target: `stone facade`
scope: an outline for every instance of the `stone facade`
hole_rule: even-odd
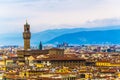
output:
[[[24,40],[24,50],[30,49],[30,42],[31,34],[30,30],[30,26],[26,21],[26,24],[24,26],[23,38]]]

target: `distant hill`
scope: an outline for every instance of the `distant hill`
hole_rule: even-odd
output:
[[[59,29],[47,30],[40,32],[36,33],[32,33],[31,42],[32,45],[38,45],[41,40],[43,43],[44,43],[58,36],[68,33],[72,33],[81,31],[85,31],[87,29],[81,28],[75,28],[73,29]],[[23,45],[23,37],[22,32],[20,33],[15,34],[17,33],[13,34],[15,33],[5,34],[0,34],[0,45]]]
[[[10,34],[0,34],[0,45],[23,45],[22,33],[14,33],[16,34],[12,33],[8,33]]]
[[[54,39],[56,40],[57,37],[59,36],[59,37],[65,34],[74,33],[84,31],[95,31],[100,30],[98,31],[109,30],[120,29],[120,26],[118,25],[116,26],[107,26],[92,28],[76,28],[66,29],[68,28],[64,29],[56,29],[41,31],[43,32],[32,33],[31,44],[34,45],[38,45],[40,41],[41,41],[46,44],[47,43],[45,42],[50,43],[48,42],[53,43],[55,42]],[[22,32],[20,33],[14,33],[4,34],[0,34],[0,45],[23,45],[23,39]],[[60,42],[65,41],[63,37],[63,41],[62,39]],[[83,38],[82,41],[86,43]]]
[[[41,41],[44,43],[45,43],[55,38],[56,37],[69,33],[72,33],[84,31],[91,31],[102,30],[100,31],[105,30],[107,30],[120,29],[120,25],[115,25],[113,26],[100,26],[102,27],[98,26],[100,27],[90,28],[69,28],[71,29],[66,28],[62,29],[58,29],[46,30],[41,32],[35,33],[32,34],[31,44],[39,44],[40,40]]]
[[[52,44],[60,43],[65,42],[67,42],[73,44],[105,44],[103,43],[108,44],[119,44],[120,42],[120,29],[118,30],[111,30],[97,31],[85,31],[73,33],[65,34],[57,37],[47,42],[47,43]]]
[[[56,37],[64,34],[77,32],[84,31],[88,30],[84,28],[73,28],[71,29],[58,29],[48,30],[36,33],[33,33],[32,35],[32,39],[30,40],[34,43],[31,44],[39,44],[40,40],[41,41],[44,43],[50,40],[55,38]]]

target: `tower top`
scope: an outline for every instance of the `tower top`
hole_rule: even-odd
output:
[[[24,25],[29,25],[27,21],[27,18],[26,20],[26,24]]]

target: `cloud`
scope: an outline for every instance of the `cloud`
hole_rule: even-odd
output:
[[[120,19],[118,18],[119,19],[115,18],[110,18],[112,19],[108,19],[98,20],[88,21],[82,25],[80,26],[89,27],[100,27],[109,26],[113,26],[120,25]]]
[[[41,1],[39,0],[0,0],[1,5],[2,4],[9,3],[25,3],[34,2]]]
[[[75,26],[78,25],[81,27],[84,25],[84,26],[88,26],[93,27],[101,25],[113,25],[113,23],[118,23],[119,20],[115,20],[120,18],[120,11],[119,9],[120,5],[120,0],[81,0],[0,0],[0,33],[9,32],[17,32],[17,30],[22,31],[23,29],[23,25],[25,22],[27,18],[28,20],[28,21],[31,25],[32,31],[35,32],[48,29],[59,28],[70,28]],[[8,30],[7,30],[5,29],[9,27],[12,29]],[[113,21],[110,19],[114,19]]]

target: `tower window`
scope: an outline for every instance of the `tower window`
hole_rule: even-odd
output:
[[[26,27],[25,32],[29,32],[29,28],[27,28]]]
[[[27,31],[29,31],[29,28],[27,28]]]

